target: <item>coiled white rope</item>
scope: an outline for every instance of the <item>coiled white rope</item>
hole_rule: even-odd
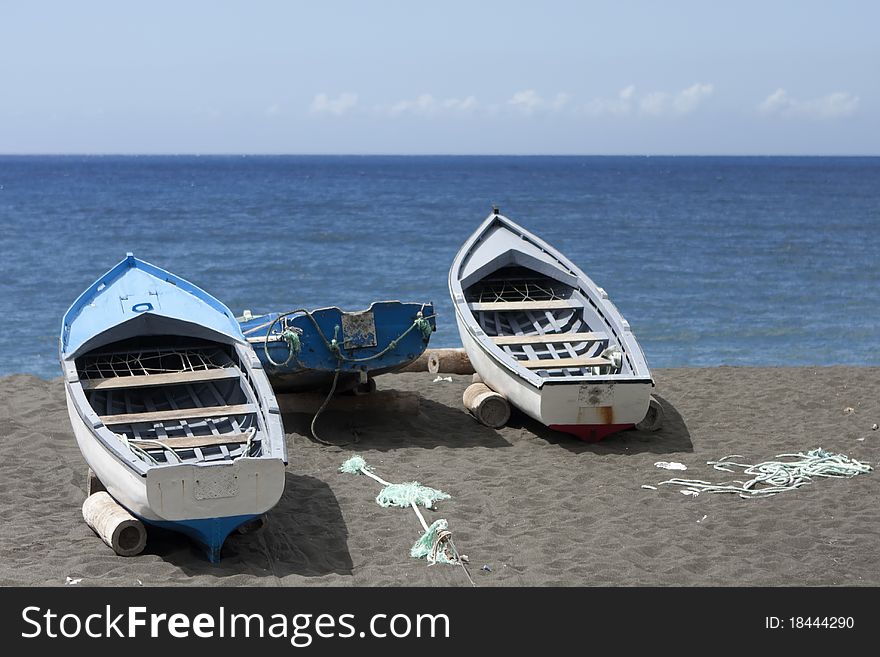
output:
[[[807,452],[792,454],[787,453],[776,455],[776,459],[786,458],[797,459],[793,461],[768,461],[756,464],[739,463],[730,459],[742,458],[742,455],[731,455],[707,463],[717,470],[732,473],[737,472],[733,468],[742,468],[742,474],[751,475],[751,479],[716,483],[695,479],[675,478],[661,482],[657,485],[675,485],[683,487],[682,491],[694,495],[704,492],[709,493],[733,493],[744,499],[770,496],[783,492],[794,490],[811,483],[818,477],[850,478],[857,475],[869,473],[873,470],[871,466],[841,454],[835,454],[818,448]]]

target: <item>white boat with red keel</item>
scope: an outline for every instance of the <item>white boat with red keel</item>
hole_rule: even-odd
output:
[[[552,429],[572,434],[593,442],[641,423],[644,428],[657,428],[662,409],[652,397],[653,380],[642,351],[628,323],[608,297],[607,293],[556,249],[495,210],[460,248],[449,271],[449,285],[461,340],[474,369],[486,385],[524,413]]]

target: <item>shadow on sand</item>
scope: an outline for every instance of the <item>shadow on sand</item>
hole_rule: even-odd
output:
[[[352,563],[347,544],[348,532],[335,495],[327,484],[313,477],[292,474],[287,472],[285,490],[280,501],[267,515],[268,522],[262,530],[248,534],[231,533],[223,547],[221,562],[215,565],[208,562],[201,549],[184,535],[172,531],[150,528],[145,553],[156,555],[177,566],[188,575],[203,575],[221,578],[239,575],[282,578],[291,575],[314,577],[332,574],[347,575],[352,574]]]
[[[508,427],[525,429],[549,443],[576,453],[588,452],[598,454],[627,454],[648,453],[663,454],[687,452],[693,452],[693,446],[689,431],[682,417],[672,404],[658,394],[652,395],[660,402],[664,413],[663,425],[658,431],[652,432],[629,430],[612,435],[599,442],[593,443],[582,441],[571,435],[551,430],[524,414],[514,409],[508,423]]]
[[[343,449],[354,450],[361,449],[390,450],[403,447],[432,448],[440,446],[455,448],[486,447],[509,447],[510,443],[497,431],[479,424],[460,407],[453,408],[444,404],[421,397],[418,414],[354,413],[326,412],[319,417],[315,427],[319,438]],[[312,414],[293,413],[282,416],[285,430],[311,440],[310,426]]]

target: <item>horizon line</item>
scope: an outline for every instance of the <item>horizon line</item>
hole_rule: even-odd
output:
[[[365,153],[347,152],[210,152],[183,151],[181,152],[0,152],[0,157],[557,157],[561,158],[570,157],[640,157],[644,158],[657,157],[687,157],[692,158],[707,157],[741,158],[774,157],[805,158],[836,157],[845,158],[873,158],[880,157],[880,153],[716,153],[709,154],[691,153],[441,153],[427,153],[369,152]]]

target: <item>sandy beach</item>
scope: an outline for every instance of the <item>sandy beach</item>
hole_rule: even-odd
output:
[[[261,533],[230,536],[220,565],[210,565],[188,538],[151,529],[145,552],[132,558],[117,557],[81,520],[87,469],[74,441],[65,407],[62,381],[19,375],[0,378],[0,520],[0,585],[64,585],[68,577],[82,580],[80,586],[234,585],[259,586],[468,586],[461,568],[415,561],[407,553],[421,530],[411,510],[381,508],[373,501],[380,487],[367,477],[339,474],[336,468],[353,454],[360,454],[388,481],[418,480],[453,495],[426,518],[447,518],[458,549],[469,556],[471,573],[478,586],[622,586],[643,585],[798,586],[880,585],[880,498],[877,472],[848,479],[828,479],[767,499],[743,499],[730,495],[683,496],[677,487],[641,488],[678,475],[721,482],[727,476],[706,466],[706,461],[736,453],[752,464],[780,454],[822,447],[876,466],[880,433],[871,427],[880,421],[880,368],[721,368],[656,370],[657,393],[667,414],[664,428],[657,433],[626,432],[594,445],[552,432],[517,414],[498,432],[479,425],[462,409],[461,396],[471,377],[434,382],[431,373],[380,376],[378,388],[417,391],[422,397],[418,415],[327,414],[319,420],[320,436],[341,446],[328,448],[307,437],[309,416],[285,415],[290,461],[285,492]],[[683,474],[656,468],[656,461],[677,461],[689,467]]]

